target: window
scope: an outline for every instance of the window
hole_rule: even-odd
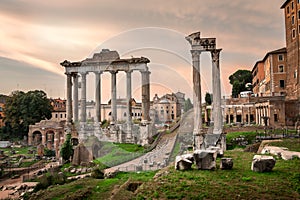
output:
[[[295,34],[295,29],[293,29],[292,32],[292,38],[295,38],[296,34],[295,36],[296,32]]]
[[[60,114],[60,118],[63,118],[63,114]]]
[[[292,25],[296,24],[295,23],[295,18],[296,17],[292,16],[291,21]]]
[[[58,114],[55,114],[55,118],[58,118]]]
[[[284,80],[280,80],[280,88],[285,88],[285,81]]]
[[[281,54],[278,55],[278,60],[281,61],[283,61],[283,55]]]
[[[300,10],[298,10],[298,19],[300,19]]]
[[[0,108],[0,112],[4,111],[3,110],[1,106]]]
[[[278,122],[278,115],[276,114],[274,114],[274,121],[277,122]]]
[[[291,8],[293,11],[294,7],[294,2],[292,2],[291,4]]]
[[[281,64],[278,68],[278,72],[284,72],[284,66],[282,65]]]
[[[289,15],[290,12],[289,5],[287,8],[287,12]]]
[[[298,73],[296,69],[294,73],[294,78],[297,78],[298,74],[296,73]]]

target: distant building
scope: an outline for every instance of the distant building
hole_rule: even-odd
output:
[[[52,118],[49,120],[56,121],[62,121],[66,120],[66,100],[63,100],[59,98],[57,99],[50,99],[50,102],[53,108],[52,114]]]
[[[178,98],[173,92],[172,94],[167,94],[159,98],[157,94],[154,96],[151,110],[150,115],[152,121],[159,123],[159,122],[164,123],[170,123],[178,119],[181,115],[181,105]]]
[[[282,48],[277,50],[273,51],[267,53],[263,59],[263,60],[256,62],[252,70],[252,74],[253,78],[252,80],[253,90],[255,96],[280,96],[285,95],[286,91],[286,87],[287,77],[286,73],[287,67],[287,53],[286,48]]]

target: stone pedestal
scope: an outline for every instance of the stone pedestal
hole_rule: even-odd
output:
[[[233,165],[233,159],[231,158],[222,158],[220,164],[220,169],[224,170],[228,170],[232,169]]]
[[[267,172],[272,171],[272,170],[275,165],[276,161],[272,156],[268,156],[256,155],[253,158],[252,164],[251,166],[251,170],[257,172]]]
[[[193,165],[194,157],[193,159],[193,154],[184,154],[186,155],[176,156],[175,165],[175,169],[178,170],[187,170],[191,169],[192,163]]]
[[[216,164],[217,152],[213,150],[195,150],[193,154],[194,159],[196,163],[196,165],[198,169],[209,170],[214,170],[216,168]]]

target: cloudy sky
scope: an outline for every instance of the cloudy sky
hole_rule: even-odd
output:
[[[103,48],[107,48],[118,51],[121,57],[148,57],[151,61],[149,67],[151,72],[151,95],[181,91],[191,98],[191,61],[188,42],[183,38],[192,32],[200,31],[202,37],[217,37],[217,47],[223,49],[221,55],[222,91],[224,95],[230,94],[231,88],[227,77],[238,69],[247,69],[251,70],[256,61],[262,59],[267,52],[281,48],[285,45],[284,19],[283,12],[280,8],[285,0],[253,0],[249,1],[241,0],[146,0],[142,1],[126,0],[78,0],[68,1],[54,0],[50,1],[30,0],[0,0],[0,7],[0,70],[0,94],[10,94],[12,90],[25,90],[41,89],[46,91],[48,96],[65,98],[65,79],[64,70],[59,63],[65,60],[76,61],[82,60]],[[204,53],[201,57],[201,71],[203,87],[203,94],[207,91],[211,92],[211,62],[209,53]],[[110,83],[110,74],[103,74],[102,79],[103,90],[102,94],[104,102],[109,99]],[[140,99],[140,74],[136,71],[133,75],[133,94],[136,99]],[[126,74],[119,72],[118,77],[118,96],[124,97],[125,91],[124,79]],[[88,99],[94,99],[94,74],[88,74]]]

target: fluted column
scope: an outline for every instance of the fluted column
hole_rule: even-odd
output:
[[[200,67],[200,57],[201,51],[195,50],[191,50],[193,66],[193,95],[194,115],[194,125],[193,136],[194,148],[196,149],[200,149],[203,142],[201,137],[202,131],[202,117],[201,90],[201,86]]]
[[[111,75],[111,112],[112,122],[115,122],[117,119],[117,112],[116,97],[117,99],[116,94],[116,77],[117,71],[110,71]]]
[[[96,105],[95,103],[96,111],[96,122],[101,122],[101,76],[102,72],[96,72],[95,75],[95,86],[96,90],[95,93],[95,97]]]
[[[82,122],[86,122],[86,74],[88,73],[81,73],[81,106],[80,104],[81,108],[81,112],[80,121]]]
[[[132,115],[131,117],[132,109],[132,105],[131,101],[132,97],[132,81],[131,77],[132,71],[127,71],[126,74],[126,94],[127,92],[126,99],[126,106],[127,126],[127,139],[131,139],[132,135],[131,136],[132,129],[131,131],[132,123]]]
[[[71,123],[72,121],[72,74],[70,73],[65,74],[67,75],[67,103],[66,101],[67,105],[67,109],[66,107],[67,113],[67,123]]]
[[[213,70],[212,68],[212,73],[213,79],[212,77],[213,83],[213,101],[214,107],[213,111],[214,125],[213,133],[216,134],[221,134],[222,132],[222,124],[223,126],[222,119],[221,100],[221,93],[220,74],[219,57],[221,50],[222,49],[215,49],[211,51],[212,60],[212,64]]]
[[[150,72],[148,71],[141,71],[142,77],[142,121],[150,121],[149,111],[150,109]]]
[[[78,120],[78,77],[79,77],[77,73],[73,75],[74,88],[73,89],[73,105],[74,121],[77,122]]]

